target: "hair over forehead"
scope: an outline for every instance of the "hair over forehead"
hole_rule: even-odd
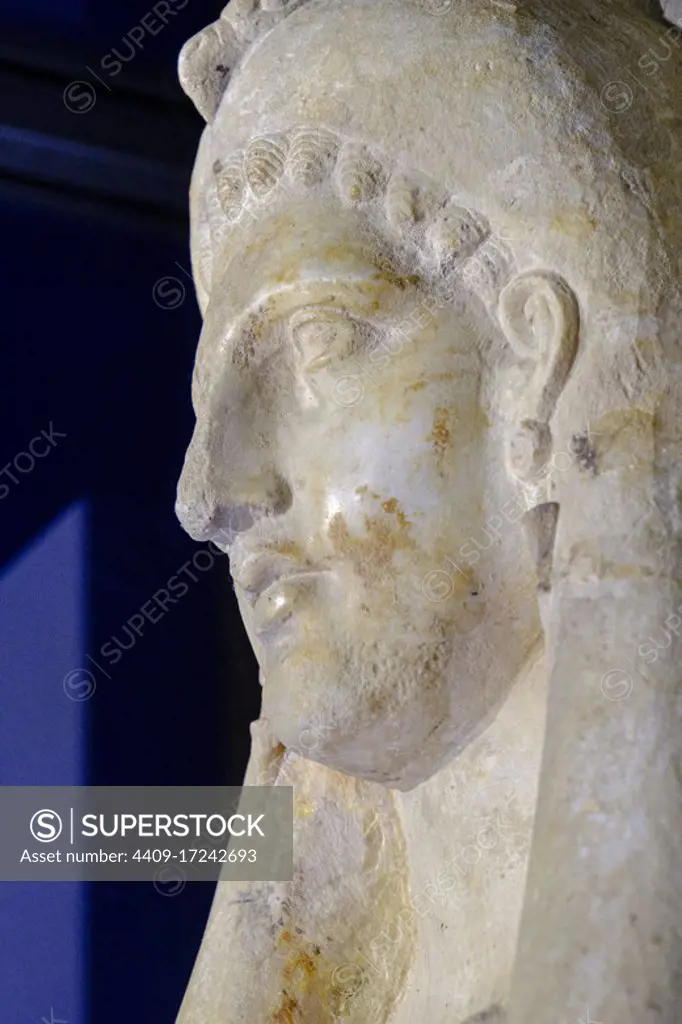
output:
[[[434,182],[458,205],[486,221],[495,236],[506,239],[520,268],[541,263],[565,275],[578,292],[608,291],[609,302],[650,309],[680,280],[677,247],[667,241],[682,232],[682,139],[671,128],[682,112],[682,83],[677,50],[626,113],[613,108],[608,88],[625,77],[624,64],[660,40],[666,27],[641,15],[642,4],[603,3],[600,7],[577,0],[568,13],[564,6],[542,0],[497,8],[487,0],[458,0],[440,18],[427,11],[424,0],[294,0],[278,5],[233,0],[218,24],[189,44],[183,57],[184,77],[211,119],[197,161],[193,202],[195,244],[207,266],[230,231],[230,216],[248,200],[258,202],[258,175],[282,172],[286,181],[294,164],[315,178],[315,160],[325,169],[324,139],[341,139],[345,148],[383,153],[400,172]],[[316,155],[309,141],[322,142]]]

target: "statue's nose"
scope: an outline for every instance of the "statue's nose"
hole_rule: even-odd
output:
[[[183,468],[177,490],[176,513],[183,527],[192,538],[199,541],[211,539],[213,532],[220,528],[221,512],[217,491],[212,481],[213,474],[210,463],[210,441],[198,422],[193,437],[186,454]]]
[[[177,491],[176,513],[183,527],[192,538],[199,541],[211,540],[229,545],[236,535],[249,529],[255,521],[266,515],[282,514],[290,505],[292,497],[290,488],[276,466],[272,452],[254,447],[251,451],[245,437],[228,436],[220,431],[219,424],[209,418],[207,425],[198,422],[186,456]]]
[[[218,540],[217,534],[224,532],[228,527],[230,518],[220,506],[214,494],[204,485],[193,478],[193,471],[187,468],[187,462],[179,482],[175,510],[180,523],[188,534],[196,541]]]

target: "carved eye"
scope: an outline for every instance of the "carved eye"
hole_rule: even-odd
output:
[[[337,312],[319,309],[309,310],[296,313],[288,325],[294,348],[303,370],[309,373],[315,373],[332,362],[348,357],[356,350],[360,328],[352,319]]]

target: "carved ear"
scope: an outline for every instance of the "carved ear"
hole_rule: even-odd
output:
[[[499,299],[499,320],[510,347],[527,368],[528,376],[525,406],[527,417],[541,424],[550,423],[557,401],[574,363],[579,339],[580,318],[578,302],[573,292],[562,278],[548,271],[530,271],[517,276],[503,290]]]
[[[523,524],[536,566],[539,590],[548,592],[551,584],[554,543],[560,506],[551,499],[549,478],[543,478],[542,469],[550,460],[553,446],[550,424],[559,397],[573,366],[578,347],[580,323],[579,306],[574,294],[562,278],[548,271],[530,271],[515,277],[503,290],[499,299],[499,321],[509,344],[527,375],[523,383],[523,413],[508,441],[507,466],[510,473],[523,487],[528,510],[523,518]]]

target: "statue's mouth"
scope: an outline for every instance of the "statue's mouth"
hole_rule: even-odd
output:
[[[258,636],[276,625],[281,625],[288,620],[303,597],[309,593],[318,579],[330,571],[314,569],[301,563],[290,557],[283,557],[266,550],[250,554],[233,568],[233,579],[250,607],[253,627]]]
[[[289,620],[295,609],[303,599],[311,595],[315,583],[321,576],[325,575],[325,571],[301,571],[284,576],[274,581],[262,591],[253,604],[254,629],[259,636],[276,626],[280,626]]]
[[[263,548],[259,550],[247,552],[240,557],[233,554],[231,558],[232,577],[251,605],[255,604],[262,594],[274,584],[286,577],[295,575],[302,571],[306,571],[308,567],[289,555],[283,556],[270,549]]]

